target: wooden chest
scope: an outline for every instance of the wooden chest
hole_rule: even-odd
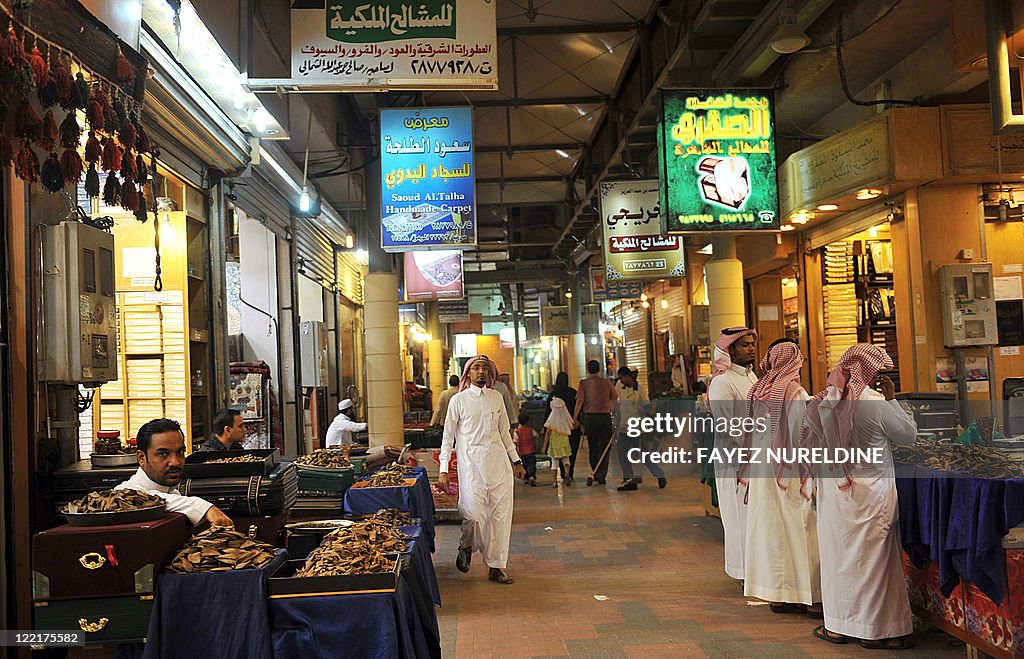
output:
[[[153,606],[153,594],[138,596],[35,602],[33,606],[35,631],[83,630],[87,645],[113,644],[143,642],[146,638]]]

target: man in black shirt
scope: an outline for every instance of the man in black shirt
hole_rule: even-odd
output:
[[[215,436],[202,443],[197,450],[203,451],[241,450],[244,437],[244,429],[242,415],[236,410],[228,408],[219,411],[213,418],[213,429]]]

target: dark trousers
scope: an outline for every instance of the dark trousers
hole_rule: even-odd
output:
[[[565,467],[561,462],[559,466],[562,479],[574,479],[574,469],[577,456],[581,443],[581,434],[579,429],[574,429],[569,436],[569,441],[571,449],[571,455],[569,458],[569,473],[565,474]]]
[[[633,464],[629,459],[629,449],[637,448],[645,452],[656,451],[659,443],[655,438],[648,436],[631,438],[624,432],[619,432],[617,436],[617,446],[620,466],[622,470],[624,480],[641,480],[643,475],[634,477]],[[657,478],[665,478],[665,472],[659,464],[645,460],[641,463]]]
[[[588,439],[589,458],[595,481],[604,481],[606,478],[609,460],[608,452],[605,450],[612,438],[614,431],[611,415],[586,413],[583,417],[584,429]]]
[[[526,455],[521,455],[520,459],[526,472],[524,479],[524,481],[536,477],[536,454],[528,454]]]

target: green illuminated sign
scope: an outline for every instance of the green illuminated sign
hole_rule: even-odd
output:
[[[762,90],[664,90],[662,94],[662,122],[658,133],[661,192],[661,212],[665,232],[749,231],[779,229],[777,172],[774,138],[773,97]]]

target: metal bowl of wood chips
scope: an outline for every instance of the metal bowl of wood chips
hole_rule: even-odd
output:
[[[295,462],[296,466],[308,469],[323,470],[343,470],[352,468],[351,462],[347,459],[342,451],[330,449],[318,449],[309,454],[298,457]]]
[[[76,526],[99,526],[140,522],[158,519],[166,513],[166,503],[162,498],[142,491],[127,489],[92,492],[81,498],[68,503],[60,512],[70,524]]]

